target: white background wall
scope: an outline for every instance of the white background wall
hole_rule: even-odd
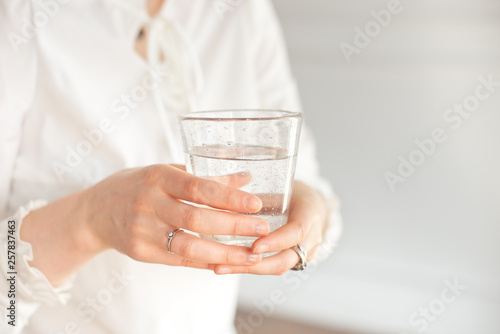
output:
[[[445,307],[444,312],[428,323],[425,333],[446,334],[499,334],[500,328],[500,88],[456,129],[442,119],[445,111],[474,93],[479,77],[493,73],[493,79],[500,82],[500,0],[401,0],[403,11],[394,16],[390,24],[348,63],[339,48],[341,42],[353,43],[355,26],[362,28],[372,19],[369,11],[386,8],[389,1],[371,0],[275,0],[289,47],[293,69],[300,86],[307,121],[316,134],[324,174],[331,180],[343,202],[344,236],[336,253],[310,276],[299,276],[298,284],[290,274],[283,277],[244,277],[240,297],[241,306],[248,308],[269,298],[273,289],[279,289],[285,293],[286,303],[275,306],[275,313],[330,327],[350,328],[375,333],[423,332],[422,322],[412,323],[409,316],[432,303],[435,311],[446,280],[457,280],[467,287],[461,296]],[[413,141],[429,138],[434,128],[443,128],[448,138],[404,183],[397,184],[395,192],[391,191],[384,177],[386,171],[396,172],[400,155],[407,158],[417,147]]]

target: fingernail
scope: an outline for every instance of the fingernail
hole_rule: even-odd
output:
[[[259,235],[266,235],[268,231],[268,224],[264,223],[260,223],[255,226],[255,233]]]
[[[258,245],[254,250],[253,252],[257,254],[261,254],[267,252],[269,248],[269,246],[267,245]]]
[[[232,273],[232,269],[227,267],[224,267],[220,269],[217,273],[219,275],[223,275]]]
[[[261,255],[257,254],[249,254],[247,258],[248,262],[254,263],[260,261],[261,259]]]
[[[252,196],[247,196],[244,201],[244,203],[247,208],[253,212],[256,212],[260,210],[261,208],[261,202],[259,198]]]

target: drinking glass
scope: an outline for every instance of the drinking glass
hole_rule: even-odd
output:
[[[302,118],[300,113],[277,110],[224,110],[220,111],[208,111],[189,113],[178,117],[183,143],[187,171],[199,177],[211,179],[226,184],[233,176],[245,181],[239,189],[253,194],[259,197],[263,204],[262,209],[251,216],[262,218],[268,222],[271,232],[286,224],[288,217]],[[202,238],[227,244],[250,247],[256,237],[224,235],[209,235],[201,234]]]

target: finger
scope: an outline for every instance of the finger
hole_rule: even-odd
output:
[[[237,173],[219,176],[211,177],[205,177],[205,179],[207,179],[212,180],[227,186],[234,188],[240,188],[246,185],[250,182],[252,178],[250,173],[248,172],[239,172],[241,173]]]
[[[174,167],[183,171],[186,171],[186,167],[185,165],[175,164],[170,164],[170,166]]]
[[[287,249],[276,255],[262,259],[261,262],[253,266],[241,266],[223,265],[219,264],[215,265],[214,270],[215,273],[220,275],[227,274],[231,274],[244,273],[260,275],[282,275],[295,266],[299,262],[299,257],[296,252],[290,249]]]
[[[158,217],[165,223],[177,227],[200,233],[207,234],[235,235],[261,237],[269,234],[269,224],[263,219],[255,217],[207,208],[202,208],[180,202],[171,198],[165,199],[157,196],[156,208]]]
[[[148,227],[144,224],[140,224],[134,228],[134,242],[130,242],[126,247],[118,250],[126,254],[133,259],[140,262],[164,264],[174,266],[182,266],[203,269],[214,270],[214,264],[196,261],[172,255],[167,251],[166,247],[168,230],[171,229],[158,219],[153,218],[149,222]]]
[[[173,255],[168,252],[165,247],[151,245],[145,250],[149,255],[146,262],[151,263],[163,264],[173,266],[180,266],[201,269],[214,270],[215,266],[216,265],[208,263],[195,261],[185,258]]]
[[[274,215],[276,214],[276,208],[282,208],[284,204],[285,202],[286,204],[285,198],[283,194],[271,193],[262,193],[264,194],[259,194],[257,195],[261,200],[263,204],[262,208],[259,212],[259,214],[263,214]]]
[[[177,256],[185,258],[192,261],[208,263],[216,263],[230,265],[245,265],[249,266],[254,265],[260,262],[262,258],[261,255],[252,253],[249,248],[237,246],[227,245],[220,243],[202,239],[188,233],[181,231],[175,235],[171,242],[171,251]]]
[[[319,219],[318,211],[314,205],[309,201],[298,199],[291,203],[288,222],[284,225],[266,236],[256,240],[252,246],[252,251],[257,254],[269,252],[274,252],[290,248],[302,242],[309,233],[314,223],[316,223]]]
[[[203,177],[206,179],[213,180],[222,184],[235,188],[239,188],[246,185],[250,182],[252,178],[250,172],[241,172],[237,173],[231,174],[226,175],[210,177]],[[177,164],[170,164],[170,166],[174,167],[183,171],[186,171],[186,166]]]
[[[212,180],[207,180],[187,173],[175,168],[170,168],[168,177],[164,177],[162,187],[163,191],[168,194],[180,199],[221,209],[245,213],[251,213],[258,212],[262,206],[261,200],[256,196],[228,186],[224,185]]]

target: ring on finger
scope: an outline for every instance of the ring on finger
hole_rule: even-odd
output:
[[[307,266],[307,260],[306,262],[307,257],[307,253],[300,244],[298,244],[292,248],[291,249],[295,251],[298,255],[299,256],[299,260],[295,266],[290,269],[296,271],[301,271],[305,269]]]
[[[173,230],[168,232],[167,235],[167,239],[166,248],[169,253],[173,255],[176,255],[172,252],[171,248],[171,244],[173,239],[178,232],[183,231],[183,230],[179,228],[180,229]]]

